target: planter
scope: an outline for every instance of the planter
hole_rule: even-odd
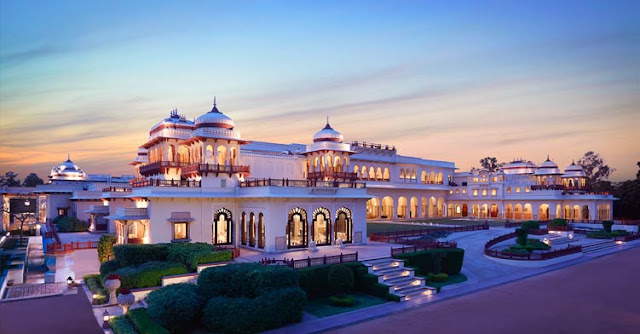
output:
[[[129,308],[135,301],[135,295],[133,294],[129,291],[124,288],[120,291],[125,290],[124,293],[120,293],[117,298],[118,305],[120,305],[121,306],[123,310],[123,314],[127,314]]]
[[[110,294],[109,300],[107,304],[113,304],[117,301],[116,294],[116,290],[121,286],[121,282],[119,278],[108,278],[104,283],[105,287],[109,290]]]

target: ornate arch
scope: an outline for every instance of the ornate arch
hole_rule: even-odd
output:
[[[213,231],[213,244],[232,244],[233,229],[232,231],[233,224],[232,215],[231,211],[225,208],[220,208],[214,212],[214,220],[212,225]]]
[[[331,217],[330,212],[327,208],[319,207],[313,211],[312,215],[311,232],[312,240],[316,241],[317,245],[327,245],[331,244]],[[317,224],[319,219],[317,218],[322,215],[322,222],[324,223],[324,227]]]

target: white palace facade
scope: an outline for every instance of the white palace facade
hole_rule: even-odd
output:
[[[245,140],[230,118],[219,111],[214,101],[213,109],[192,121],[174,112],[151,128],[147,141],[141,145],[133,163],[137,175],[126,183],[109,183],[107,187],[85,186],[66,196],[71,200],[91,203],[81,210],[52,212],[54,208],[67,207],[43,198],[46,204],[41,217],[50,218],[58,214],[86,215],[94,230],[106,229],[115,234],[119,243],[201,242],[250,248],[267,252],[341,244],[366,244],[367,220],[426,219],[449,217],[528,219],[549,219],[557,217],[595,220],[612,218],[611,206],[614,199],[611,195],[589,193],[584,189],[586,179],[581,167],[573,164],[563,172],[549,159],[538,166],[529,162],[515,161],[494,173],[485,171],[457,172],[454,163],[399,155],[395,147],[361,142],[345,143],[342,135],[327,123],[308,144],[282,144]],[[54,186],[46,185],[38,189],[42,196],[54,196]],[[66,183],[82,182],[69,178]],[[69,160],[66,164],[78,170]]]

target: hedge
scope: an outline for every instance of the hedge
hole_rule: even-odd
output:
[[[300,277],[300,288],[304,290],[307,294],[308,298],[312,299],[322,297],[330,296],[332,292],[329,286],[329,282],[328,278],[330,269],[336,265],[321,265],[298,270]],[[378,276],[368,273],[367,267],[361,263],[355,262],[342,264],[352,270],[354,277],[354,290],[360,292],[393,301],[399,301],[400,297],[389,293],[389,286],[378,283]]]
[[[87,275],[83,277],[85,283],[93,294],[97,295],[97,298],[95,300],[97,305],[104,304],[108,301],[109,297],[109,292],[104,285],[101,279],[100,280],[100,275]]]
[[[207,298],[220,296],[224,296],[232,298],[237,297],[246,297],[251,298],[276,289],[291,287],[297,287],[299,283],[299,274],[292,268],[281,266],[266,266],[255,263],[245,263],[241,264],[232,264],[224,266],[208,268],[202,271],[198,278],[198,292]]]
[[[114,273],[120,276],[121,283],[121,287],[124,288],[132,289],[157,286],[161,285],[162,279],[163,276],[184,274],[189,272],[183,264],[170,262],[148,262],[138,266],[134,266],[124,267],[117,270]]]
[[[129,319],[125,316],[118,316],[109,320],[111,328],[115,334],[138,334],[138,333]]]
[[[614,223],[613,221],[609,220],[606,220],[602,221],[602,224],[605,232],[610,233],[612,232],[612,227]]]
[[[105,275],[107,274],[115,271],[121,267],[117,261],[115,260],[108,260],[110,261],[103,262],[100,266],[100,274],[104,276]]]
[[[538,221],[525,221],[524,223],[523,221],[521,228],[525,230],[535,229],[539,229],[540,227],[540,225]]]
[[[445,248],[441,249],[433,249],[417,252],[394,255],[395,258],[404,260],[406,266],[414,267],[417,275],[424,276],[428,275],[428,273],[433,271],[433,263],[434,255],[440,253],[446,254],[441,263],[442,271],[450,275],[458,274],[462,268],[464,257],[464,249],[458,248]]]
[[[167,261],[169,244],[134,244],[118,245],[113,247],[114,256],[120,267],[136,266],[151,261]]]
[[[447,273],[441,273],[437,274],[429,273],[428,276],[427,275],[429,281],[434,282],[446,282],[448,278],[449,275],[445,274]]]
[[[89,223],[78,219],[74,217],[64,216],[59,216],[52,221],[57,227],[57,231],[61,233],[72,232],[84,232],[88,231],[89,227]]]
[[[99,261],[103,263],[112,259],[113,257],[113,247],[116,242],[116,237],[111,234],[106,234],[101,236],[98,242],[97,248]]]
[[[199,317],[205,299],[199,294],[195,285],[187,283],[180,283],[166,286],[160,289],[152,291],[147,298],[147,312],[151,319],[155,321],[173,333],[178,332],[188,332],[189,329]]]
[[[138,333],[143,334],[169,334],[169,331],[157,323],[153,321],[147,312],[146,308],[139,308],[131,310],[127,313],[127,316],[131,321]]]
[[[213,297],[207,304],[202,315],[202,324],[210,331],[226,333],[254,333],[280,327],[289,323],[301,321],[302,312],[306,299],[306,294],[300,289],[294,287],[274,290],[254,298],[239,297],[241,298]]]
[[[568,226],[566,219],[558,218],[556,218],[552,220],[548,223],[549,228],[550,227],[559,227]]]

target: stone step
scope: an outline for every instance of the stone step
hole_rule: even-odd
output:
[[[409,281],[398,284],[399,283],[395,283],[393,287],[394,292],[407,288],[420,287],[424,287],[425,285],[425,280],[422,278],[416,277],[412,277]]]
[[[434,294],[436,293],[435,289],[431,287],[414,287],[410,288],[407,288],[399,290],[394,294],[401,295],[401,300],[404,301],[412,299],[410,298],[415,298],[424,296]]]
[[[376,264],[372,266],[369,267],[370,271],[370,272],[388,269],[391,268],[403,268],[404,266],[404,261],[400,260],[396,260],[398,261],[391,261],[387,263],[381,264]]]
[[[586,246],[583,247],[583,253],[592,253],[604,250],[613,248],[617,246],[614,241],[606,241],[608,242],[599,243]]]
[[[556,245],[568,243],[572,242],[573,240],[567,237],[558,237],[560,238],[549,239],[549,244]]]
[[[395,261],[399,261],[389,257],[388,258],[384,258],[368,260],[360,261],[364,264],[368,266],[378,265],[383,264],[389,263]]]
[[[403,277],[414,277],[415,275],[413,270],[411,270],[404,268],[406,269],[400,270],[396,272],[388,273],[379,277],[379,282],[381,278],[382,279],[383,283],[391,279]]]
[[[403,267],[397,266],[393,267],[386,267],[382,269],[374,270],[373,271],[374,274],[377,274],[384,275],[400,271],[402,271],[408,269]]]

